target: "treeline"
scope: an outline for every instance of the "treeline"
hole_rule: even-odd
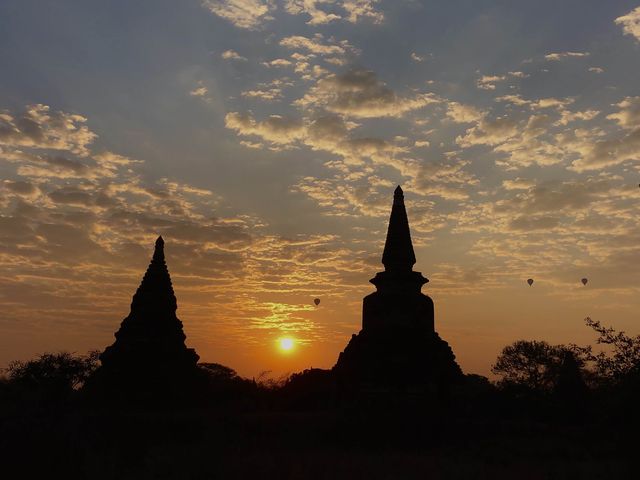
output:
[[[472,401],[480,405],[499,405],[502,412],[510,411],[508,403],[513,402],[514,410],[522,412],[522,403],[530,401],[530,407],[536,410],[564,402],[575,411],[585,411],[587,407],[599,404],[605,408],[617,408],[627,401],[635,401],[640,391],[640,336],[631,336],[603,325],[599,322],[586,317],[585,324],[595,332],[595,347],[572,344],[554,345],[539,340],[519,340],[504,348],[491,368],[497,379],[493,382],[482,376],[469,374],[461,384],[452,386],[447,392],[439,392],[439,400],[450,405]],[[255,379],[243,379],[232,368],[214,363],[200,363],[198,369],[202,380],[196,403],[198,407],[216,407],[240,410],[263,409],[312,409],[337,407],[344,401],[353,401],[353,390],[348,398],[333,378],[330,370],[312,369],[275,379],[268,377],[268,372]],[[99,367],[98,351],[82,355],[66,352],[42,354],[32,360],[11,362],[0,377],[0,405],[5,412],[28,409],[44,410],[74,408],[88,403],[85,387]],[[401,396],[413,389],[400,386],[394,391],[378,391],[374,388],[360,394],[375,402],[375,397]],[[429,394],[421,390],[422,397]]]
[[[394,388],[370,386],[354,389],[337,381],[331,370],[313,369],[276,379],[264,375],[252,380],[240,377],[233,369],[216,363],[199,363],[197,388],[181,404],[170,375],[159,389],[128,404],[116,403],[91,386],[100,367],[97,351],[82,355],[65,352],[43,354],[31,360],[13,362],[4,370],[0,385],[0,467],[7,478],[89,478],[93,479],[208,478],[635,478],[636,439],[640,424],[637,406],[640,400],[640,336],[630,336],[587,318],[586,323],[595,333],[595,346],[553,345],[543,341],[520,340],[504,348],[493,365],[494,382],[480,375],[467,374],[462,381],[443,390],[398,383]],[[129,391],[122,391],[118,399],[129,399]],[[146,368],[155,369],[151,361]]]

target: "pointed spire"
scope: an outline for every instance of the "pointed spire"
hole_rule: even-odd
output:
[[[411,271],[413,266],[416,262],[415,254],[413,248],[407,215],[404,203],[404,197],[402,189],[399,185],[394,192],[394,198],[382,260],[386,270],[406,270]]]
[[[156,259],[164,261],[164,241],[161,235],[156,239],[155,246],[153,257],[153,259]]]
[[[152,259],[140,285],[135,294],[132,301],[131,308],[132,312],[152,311],[175,312],[177,308],[177,304],[168,270],[166,264],[164,254],[164,240],[160,235],[155,242],[155,247]]]

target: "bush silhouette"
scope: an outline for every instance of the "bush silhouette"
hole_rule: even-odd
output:
[[[58,353],[44,353],[29,361],[11,361],[6,371],[6,391],[11,398],[23,406],[35,406],[45,408],[63,405],[71,399],[90,377],[98,366],[98,352],[91,352],[85,355],[78,355],[68,352],[60,352]]]

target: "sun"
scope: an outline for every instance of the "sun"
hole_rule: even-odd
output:
[[[294,341],[292,338],[286,337],[278,340],[278,344],[280,349],[284,352],[290,352],[294,347]]]

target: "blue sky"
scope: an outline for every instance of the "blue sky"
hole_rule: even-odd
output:
[[[101,348],[109,343],[145,268],[156,234],[166,236],[168,260],[189,340],[204,359],[233,365],[244,374],[332,365],[352,332],[359,330],[360,298],[371,290],[367,282],[381,267],[379,260],[394,186],[403,184],[420,269],[432,280],[425,289],[436,301],[436,328],[452,345],[465,370],[486,373],[501,346],[520,337],[544,338],[550,341],[590,341],[582,320],[587,315],[637,334],[639,231],[636,225],[640,158],[640,6],[637,1],[462,1],[318,0],[58,1],[4,0],[0,5],[0,186],[2,278],[0,292],[6,314],[0,322],[0,363],[44,350]],[[295,337],[299,346],[295,355],[279,357],[272,346],[282,334]],[[322,309],[310,305],[315,296],[322,298]]]

